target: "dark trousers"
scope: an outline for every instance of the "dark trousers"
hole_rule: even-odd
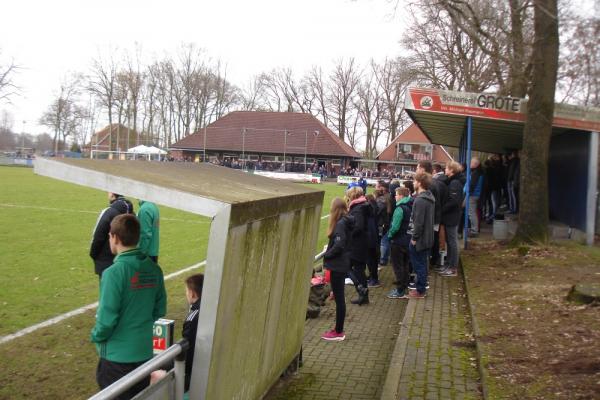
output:
[[[439,265],[440,259],[439,249],[440,249],[439,231],[439,227],[437,231],[434,230],[434,241],[433,246],[431,250],[431,265]]]
[[[367,264],[369,272],[369,278],[378,281],[378,263],[379,259],[378,248],[369,248],[368,251],[367,255],[368,259]]]
[[[351,271],[348,273],[355,286],[361,285],[363,288],[367,288],[367,280],[365,272],[365,267],[366,267],[365,263],[355,260],[351,260]]]
[[[408,249],[405,247],[391,243],[391,260],[394,273],[396,278],[398,290],[402,291],[406,290],[409,282],[409,260]]]
[[[345,286],[344,282],[347,275],[345,272],[331,271],[330,283],[336,305],[336,320],[335,331],[338,333],[344,333],[344,324],[346,312],[345,296],[344,291]]]
[[[417,251],[415,246],[411,243],[409,246],[409,254],[412,265],[417,277],[416,284],[416,288],[419,293],[422,294],[426,292],[427,272],[427,265],[430,249],[424,249],[420,251]]]
[[[119,363],[100,358],[97,366],[96,379],[101,390],[109,386],[140,366],[146,362],[126,363]],[[114,398],[120,400],[128,400],[132,398],[150,384],[150,375],[139,382],[123,394]]]

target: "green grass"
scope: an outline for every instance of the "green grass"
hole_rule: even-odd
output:
[[[103,192],[35,175],[32,169],[0,167],[0,288],[0,335],[6,335],[97,300],[98,280],[93,270],[93,263],[88,254],[92,230],[100,210],[107,206],[107,194]],[[37,331],[0,346],[0,359],[4,361],[0,373],[0,399],[35,398],[83,398],[97,391],[94,376],[97,356],[88,336],[94,322],[94,310],[69,319],[59,324]],[[210,219],[161,206],[161,244],[160,263],[166,275],[205,259]],[[167,318],[176,320],[176,338],[180,337],[182,321],[187,312],[183,280],[197,269],[167,282],[168,303]],[[323,184],[317,187],[326,191],[321,215],[328,215],[330,202],[336,196],[343,196],[344,187],[333,184]],[[321,219],[317,253],[327,243],[325,233],[328,219]],[[315,188],[314,183],[305,186]]]

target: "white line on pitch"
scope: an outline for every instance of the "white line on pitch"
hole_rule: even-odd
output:
[[[33,206],[12,204],[0,203],[0,207],[21,208],[33,209],[49,211],[55,211],[70,212],[92,214],[97,214],[100,212],[98,211],[77,210],[71,209],[57,208],[38,206]],[[200,224],[208,224],[212,221],[192,221],[183,219],[169,218],[165,217],[161,217],[161,221],[167,221],[182,222]]]
[[[323,220],[329,217],[329,214],[323,216],[322,215],[321,220]]]
[[[37,324],[31,326],[11,334],[1,337],[0,338],[0,344],[3,344],[38,330],[45,327],[51,326],[71,317],[82,314],[90,310],[94,309],[98,306],[98,302],[96,302],[57,316]],[[172,273],[164,277],[165,280],[169,280],[175,277],[205,265],[207,260],[201,262]]]

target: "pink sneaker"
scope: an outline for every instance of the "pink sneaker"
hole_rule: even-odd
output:
[[[342,341],[345,339],[345,335],[342,331],[342,333],[338,333],[334,330],[330,330],[332,331],[328,331],[321,336],[321,339],[329,341]]]
[[[421,294],[416,290],[410,290],[408,296],[409,299],[423,299],[426,297],[425,293]]]

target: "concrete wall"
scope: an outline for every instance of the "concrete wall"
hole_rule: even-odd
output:
[[[253,208],[241,206],[233,207],[229,212],[230,224],[222,250],[222,270],[217,270],[221,255],[216,252],[209,254],[206,275],[207,282],[200,314],[199,331],[194,366],[194,380],[191,387],[191,398],[212,399],[255,399],[263,396],[300,351],[303,337],[306,306],[308,299],[312,263],[320,223],[321,205],[314,202],[314,196],[310,196],[305,204],[300,200],[277,202]]]

